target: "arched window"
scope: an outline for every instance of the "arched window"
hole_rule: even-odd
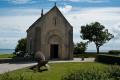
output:
[[[31,45],[29,45],[30,51],[31,53],[32,49],[32,38],[30,36],[30,40],[29,44]]]

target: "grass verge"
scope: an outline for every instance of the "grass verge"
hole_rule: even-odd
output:
[[[0,54],[0,58],[11,58],[15,56],[12,54]]]
[[[8,76],[9,73],[9,76],[14,79],[6,79],[9,80],[16,80],[16,76],[22,76],[22,78],[26,78],[21,80],[61,80],[61,79],[64,75],[77,70],[88,70],[94,67],[101,71],[105,70],[108,65],[99,63],[56,63],[54,64],[49,64],[50,66],[50,70],[41,72],[34,71],[28,68],[26,68],[18,70],[11,72],[10,72],[6,75]],[[1,76],[0,74],[0,80],[4,80],[1,78],[6,74],[2,74]],[[29,79],[30,78],[32,79]]]

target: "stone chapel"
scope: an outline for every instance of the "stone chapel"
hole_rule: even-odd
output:
[[[56,5],[51,9],[51,10],[44,14],[43,13],[43,9],[41,12],[41,17],[31,25],[27,31],[27,52],[31,54],[35,54],[37,51],[41,51],[45,55],[46,59],[72,59],[73,57],[73,27],[71,25],[66,19],[60,11]]]

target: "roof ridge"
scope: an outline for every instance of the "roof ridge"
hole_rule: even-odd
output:
[[[52,8],[47,12],[44,14],[42,15],[44,16],[41,16],[29,27],[27,31],[31,28],[39,21],[49,13],[53,10],[56,9],[57,9],[62,16],[65,20],[65,22],[66,20],[68,24],[72,27],[70,23],[68,21],[64,16],[57,6],[55,5],[54,4],[53,8]]]

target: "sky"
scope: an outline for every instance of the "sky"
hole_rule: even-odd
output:
[[[74,43],[76,43],[82,41],[83,41],[80,37],[80,30],[82,25],[91,24],[89,23],[97,21],[99,22],[103,25],[104,25],[107,30],[114,35],[114,38],[108,42],[106,43],[101,47],[100,46],[100,51],[109,50],[120,50],[120,0],[0,0],[0,49],[14,49],[16,46],[19,39],[26,37],[26,31],[29,27],[31,25],[40,17],[41,13],[41,9],[44,9],[44,14],[48,11],[53,7],[55,2],[56,2],[58,7],[65,17],[70,23],[73,27],[73,37]],[[88,50],[96,50],[94,43],[90,43],[88,46]]]

